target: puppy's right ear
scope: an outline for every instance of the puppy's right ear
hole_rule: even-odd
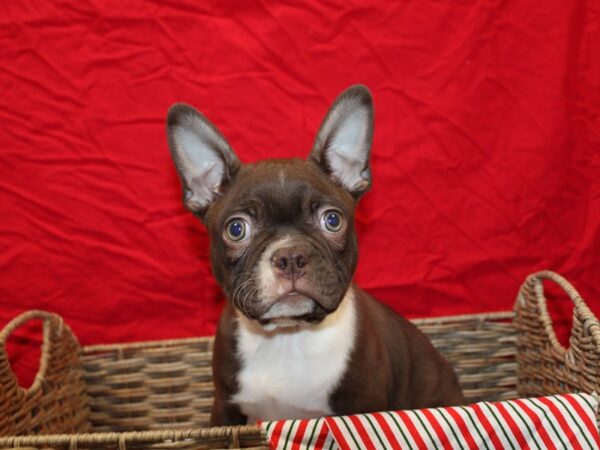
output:
[[[167,133],[169,146],[172,157],[182,182],[184,204],[188,209],[202,218],[209,206],[222,191],[225,186],[230,182],[241,167],[241,163],[227,142],[216,128],[199,112],[189,105],[183,104],[175,104],[169,110],[167,116]]]

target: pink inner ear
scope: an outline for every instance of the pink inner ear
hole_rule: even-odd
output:
[[[365,161],[361,159],[340,151],[336,148],[332,148],[328,153],[329,166],[332,172],[332,175],[337,182],[341,183],[344,188],[352,192],[364,190],[369,184],[369,180],[364,178],[364,169]]]
[[[357,95],[352,89],[343,93],[335,102],[328,113],[317,135],[315,147],[324,153],[320,156],[322,165],[323,159],[331,171],[333,178],[347,190],[351,192],[364,191],[369,185],[370,180],[364,178],[364,172],[368,163],[372,138],[372,111],[370,101],[366,104],[362,95]]]
[[[182,123],[174,126],[169,129],[171,137],[171,150],[173,154],[176,167],[183,181],[185,186],[190,191],[185,193],[185,202],[189,209],[198,210],[206,207],[213,200],[216,193],[218,193],[225,173],[225,163],[223,159],[223,153],[232,152],[224,140],[213,127],[206,123],[199,117],[188,117],[189,120],[182,121]]]

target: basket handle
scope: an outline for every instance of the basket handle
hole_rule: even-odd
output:
[[[589,308],[579,293],[572,284],[560,275],[552,271],[544,270],[528,276],[525,282],[534,293],[539,307],[540,318],[547,335],[550,339],[552,346],[561,353],[568,351],[558,341],[556,336],[551,318],[548,311],[547,302],[544,293],[543,280],[548,280],[552,281],[561,287],[569,297],[574,305],[574,315],[581,320],[582,325],[589,324],[589,331],[595,341],[600,344],[600,327],[597,326],[598,320]],[[524,304],[526,300],[520,294],[519,298],[520,304]],[[573,339],[575,329],[572,327],[570,335]]]
[[[6,382],[24,391],[34,391],[38,389],[45,378],[49,357],[52,350],[53,341],[53,337],[58,337],[62,334],[65,327],[63,320],[60,316],[56,314],[38,310],[32,310],[23,313],[10,321],[0,332],[0,373],[8,374],[8,378],[4,378]],[[10,364],[6,346],[8,338],[18,328],[30,320],[42,320],[44,325],[43,328],[43,338],[39,369],[35,377],[33,384],[27,389],[20,386]]]

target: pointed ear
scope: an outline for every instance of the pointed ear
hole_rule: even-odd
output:
[[[371,184],[371,174],[369,162],[373,131],[373,103],[370,91],[364,85],[355,85],[342,92],[334,102],[322,123],[310,154],[309,159],[316,163],[340,185],[352,194],[357,199],[369,189]]]
[[[199,112],[189,105],[183,104],[175,104],[169,110],[167,116],[167,133],[169,146],[172,157],[182,182],[184,204],[188,209],[202,217],[208,207],[222,191],[226,184],[231,181],[241,166],[241,163],[227,142],[216,128]]]

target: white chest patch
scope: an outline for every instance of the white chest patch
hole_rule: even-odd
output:
[[[353,293],[349,290],[337,310],[325,318],[320,324],[289,329],[266,331],[258,324],[240,315],[238,322],[238,351],[241,362],[241,370],[238,376],[240,390],[233,398],[233,402],[238,404],[241,410],[248,418],[248,423],[261,420],[312,418],[332,414],[329,402],[329,395],[339,383],[346,369],[350,353],[354,346],[356,325],[356,316]]]

